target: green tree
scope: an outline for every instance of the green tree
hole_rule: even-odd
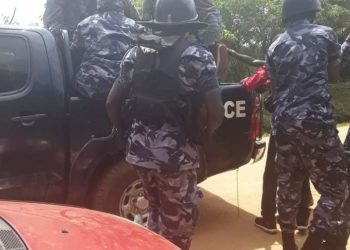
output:
[[[238,51],[248,54],[254,57],[263,59],[268,48],[276,36],[284,30],[281,20],[281,10],[282,8],[280,0],[216,0],[216,4],[223,18],[224,28],[222,39],[224,43]],[[350,32],[350,11],[346,8],[349,4],[349,0],[322,0],[323,8],[322,12],[317,17],[317,23],[333,27],[337,32],[341,43],[345,38]],[[227,80],[233,81],[238,81],[251,73],[252,68],[245,65],[241,65],[239,62],[233,61],[229,72],[227,76]]]
[[[260,59],[264,59],[267,50],[274,38],[284,30],[281,19],[282,0],[213,0],[221,14],[223,19],[224,28],[222,34],[222,42],[228,46],[238,51]],[[333,28],[337,31],[339,37],[339,41],[343,42],[346,37],[350,32],[350,0],[321,0],[323,5],[323,11],[317,17],[317,23],[329,26]],[[250,74],[255,69],[233,60],[228,73],[224,80],[233,81],[239,81]],[[142,0],[135,0],[135,5],[142,11]]]
[[[223,18],[224,28],[222,40],[224,43],[238,51],[248,54],[256,58],[264,59],[266,51],[276,36],[283,31],[280,18],[281,1],[272,0],[216,0],[216,4]],[[249,67],[236,61],[233,61],[229,72],[227,76],[227,80],[239,81],[251,73],[254,68]]]
[[[340,42],[343,42],[348,34],[350,33],[350,10],[346,8],[344,8],[346,2],[349,6],[350,5],[349,0],[346,1],[338,0],[331,1],[325,0],[322,1],[323,6],[323,10],[317,17],[317,23],[325,25],[334,28],[337,32],[339,39]],[[344,3],[344,6],[339,4]]]
[[[0,17],[2,21],[2,24],[8,25],[9,24],[13,25],[17,25],[19,24],[17,20],[15,19],[16,15],[16,10],[17,10],[15,7],[11,16],[2,14],[1,13]]]

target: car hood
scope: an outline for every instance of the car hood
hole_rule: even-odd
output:
[[[0,217],[11,226],[24,242],[28,249],[35,250],[48,250],[55,249],[74,250],[78,249],[83,250],[91,249],[96,250],[104,249],[133,250],[171,250],[179,249],[158,235],[138,225],[119,217],[104,213],[86,209],[71,207],[53,205],[0,201]]]

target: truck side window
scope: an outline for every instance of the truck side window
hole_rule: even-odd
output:
[[[0,94],[21,90],[26,84],[28,79],[29,69],[29,60],[28,47],[26,42],[23,38],[12,36],[0,36]]]

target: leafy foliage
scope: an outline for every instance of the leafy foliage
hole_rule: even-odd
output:
[[[245,53],[256,58],[263,59],[268,48],[276,36],[284,30],[281,20],[281,11],[282,5],[280,0],[215,0],[217,6],[223,18],[224,28],[222,38],[222,42],[242,53]],[[317,17],[317,23],[333,27],[337,32],[341,43],[350,32],[350,10],[345,8],[349,6],[349,0],[322,0],[323,10]],[[238,62],[233,61],[226,80],[234,81],[238,81],[250,74],[252,69],[248,66],[242,65]]]
[[[0,16],[0,21],[1,19],[0,23],[2,24],[9,25],[7,24],[17,25],[19,24],[17,20],[15,19],[16,15],[16,8],[15,8],[11,16],[2,14]]]
[[[224,30],[222,40],[228,46],[238,51],[252,56],[256,58],[263,59],[266,52],[269,46],[277,34],[281,33],[283,29],[282,28],[280,17],[281,2],[274,0],[216,0],[216,4],[222,16],[224,25]],[[239,81],[250,73],[251,68],[240,64],[239,62],[233,61],[228,75],[227,76],[228,80],[232,80]]]
[[[269,46],[277,35],[284,30],[281,20],[281,16],[282,0],[213,0],[222,16],[224,27],[221,39],[223,43],[239,52],[244,53],[256,58],[263,59]],[[334,28],[337,32],[339,37],[339,41],[343,42],[346,37],[350,32],[350,0],[321,0],[323,5],[323,11],[318,14],[316,22]],[[234,60],[233,59],[224,81],[239,81],[254,71],[254,68],[248,66]],[[142,13],[142,0],[135,0],[135,4]]]

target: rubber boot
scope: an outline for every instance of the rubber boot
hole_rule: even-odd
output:
[[[325,237],[325,232],[322,230],[317,230],[314,232],[309,232],[309,234],[301,250],[320,250],[321,246],[322,243]]]
[[[294,233],[282,232],[283,249],[284,250],[298,250],[298,249],[295,243]]]

